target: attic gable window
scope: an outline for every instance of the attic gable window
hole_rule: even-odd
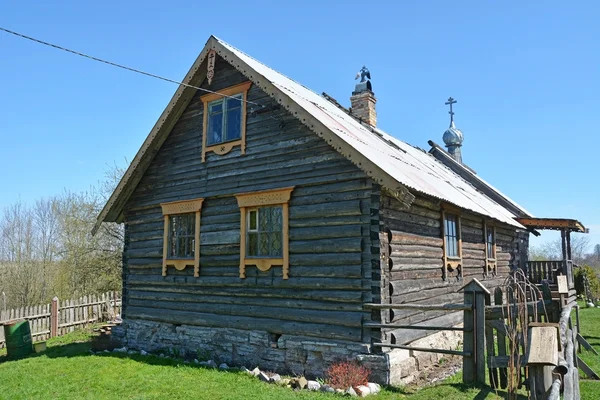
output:
[[[167,267],[171,266],[178,270],[183,270],[188,266],[194,267],[194,277],[199,277],[200,233],[200,216],[202,204],[204,199],[194,199],[194,200],[170,202],[171,203],[161,203],[164,221],[163,250],[163,255],[162,276],[167,276]]]
[[[274,266],[282,266],[282,279],[288,279],[289,267],[289,208],[288,204],[294,187],[251,193],[236,195],[240,209],[240,278],[246,278],[246,266],[255,266],[261,271],[266,272]]]
[[[457,210],[456,212],[450,208],[450,212],[443,210],[442,213],[442,229],[443,245],[444,249],[443,258],[444,265],[442,269],[442,279],[447,281],[449,272],[450,273],[456,272],[456,278],[457,280],[462,278],[462,246],[461,223],[460,216]]]
[[[245,154],[246,142],[246,108],[247,94],[252,82],[246,82],[201,97],[203,104],[204,116],[203,120],[202,151],[202,162],[206,161],[206,153],[213,152],[219,155],[223,155],[229,153],[235,146],[240,146],[241,154]]]

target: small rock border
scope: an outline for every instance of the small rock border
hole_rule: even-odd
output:
[[[365,397],[370,395],[374,395],[380,392],[381,388],[379,384],[369,382],[366,386],[359,386],[355,389],[350,387],[345,390],[341,389],[336,389],[327,384],[321,384],[320,382],[313,380],[308,380],[303,376],[292,378],[282,378],[279,374],[262,371],[257,367],[252,370],[243,367],[239,369],[251,376],[257,377],[260,380],[267,383],[271,383],[297,390],[319,391],[323,392],[334,393],[358,397]]]
[[[192,363],[203,367],[224,370],[238,370],[247,374],[255,377],[264,382],[275,384],[279,386],[286,387],[297,390],[319,391],[357,397],[365,397],[370,395],[374,395],[380,392],[381,388],[379,384],[370,382],[364,386],[359,386],[355,389],[350,387],[345,390],[341,389],[336,389],[327,384],[323,384],[314,380],[307,380],[304,376],[289,378],[282,378],[279,374],[262,371],[256,366],[252,371],[245,367],[237,368],[231,368],[225,363],[217,364],[214,360],[202,361],[195,359],[191,361],[184,360],[183,363],[188,364]],[[137,351],[126,348],[128,347],[114,348],[111,352],[132,355],[150,356],[155,355],[143,350]],[[160,353],[157,357],[168,359],[179,360],[179,358],[170,356]],[[89,349],[90,354],[97,354],[110,353],[110,350],[96,351]]]

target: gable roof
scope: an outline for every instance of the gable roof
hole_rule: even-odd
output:
[[[312,131],[322,138],[333,148],[356,165],[375,181],[390,191],[396,198],[408,207],[415,198],[410,190],[424,194],[521,229],[526,229],[514,219],[515,215],[483,194],[428,153],[407,144],[380,130],[366,126],[337,107],[334,103],[215,37],[211,36],[183,81],[184,85],[199,86],[206,76],[206,56],[211,49],[284,107]],[[178,89],[139,150],[125,174],[98,217],[94,233],[102,222],[121,222],[124,206],[179,117],[189,103],[197,89],[182,85]]]

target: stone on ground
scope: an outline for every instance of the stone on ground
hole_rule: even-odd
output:
[[[224,370],[228,370],[229,368],[228,364],[224,363],[223,363],[219,365],[219,369]]]
[[[355,390],[351,387],[350,387],[344,392],[347,394],[351,396],[357,397],[358,395]]]
[[[261,371],[258,375],[258,378],[262,381],[266,382],[270,382],[270,377],[268,375]]]
[[[323,392],[332,393],[336,391],[334,388],[327,384],[325,384],[321,386],[320,390]]]
[[[370,382],[366,385],[369,387],[371,394],[376,394],[380,392],[381,390],[381,388],[379,384]]]
[[[257,376],[261,373],[260,369],[257,367],[255,367],[251,372],[252,375]]]
[[[358,386],[357,388],[360,394],[360,397],[365,397],[372,393],[371,392],[368,386],[366,386],[360,385],[362,386]]]
[[[320,383],[316,381],[310,380],[307,383],[307,389],[311,391],[318,391],[321,387]]]

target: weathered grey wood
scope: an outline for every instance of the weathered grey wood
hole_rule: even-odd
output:
[[[488,367],[489,381],[492,388],[498,388],[499,384],[498,377],[498,372],[497,368],[493,368],[489,366],[489,361],[495,356],[494,335],[494,330],[486,320],[485,325],[485,333],[486,349],[487,353]],[[491,305],[491,297],[486,295],[485,302],[485,306]]]
[[[378,343],[374,343],[373,346],[380,347],[396,348],[414,351],[427,352],[444,354],[464,356],[465,357],[470,357],[471,355],[470,353],[461,351],[449,350],[442,349],[426,348],[410,346],[394,344]]]
[[[443,311],[441,315],[435,316],[435,314],[427,313],[421,313],[422,316],[417,319],[418,322],[410,325],[427,326],[447,327],[443,330],[446,330],[448,327],[452,328],[461,322],[463,317],[461,312],[454,312],[450,313]],[[431,335],[431,331],[422,329],[416,326],[414,329],[407,330],[403,329],[398,329],[390,331],[390,335],[393,339],[394,343],[404,345],[425,337]]]
[[[499,355],[493,356],[487,358],[487,364],[489,368],[498,369],[505,369],[510,366],[509,360],[510,362],[510,356],[504,355]],[[526,367],[526,360],[523,358],[518,361],[522,367]],[[517,365],[517,358],[513,356],[512,365]]]
[[[596,355],[598,355],[598,353],[593,346],[589,344],[589,343],[585,338],[581,336],[582,335],[578,332],[576,336],[577,341],[579,345],[584,347],[586,350],[590,351]]]
[[[585,373],[588,378],[588,379],[599,380],[600,380],[600,376],[594,371],[578,356],[577,355],[577,360],[578,368],[579,368]]]
[[[376,304],[366,303],[363,307],[370,309],[396,309],[419,310],[425,311],[444,310],[450,311],[471,310],[472,306],[464,304],[446,304],[430,305],[408,304]]]
[[[475,343],[475,350],[474,357],[476,365],[476,378],[478,383],[485,384],[486,365],[485,364],[485,342],[486,338],[485,333],[485,321],[486,317],[485,310],[485,301],[489,294],[490,293],[479,292],[475,292],[475,301],[474,305],[475,321],[475,326],[474,326],[476,342]],[[465,290],[467,290],[466,286]]]
[[[463,383],[472,383],[476,381],[476,368],[475,364],[476,360],[475,355],[476,348],[475,343],[476,332],[475,317],[475,312],[473,308],[475,305],[475,294],[470,291],[464,291],[464,304],[472,307],[463,311],[463,326],[465,330],[463,337],[463,351],[471,355],[463,357]]]
[[[384,328],[395,329],[418,330],[441,331],[459,331],[463,332],[465,328],[459,327],[433,326],[417,325],[404,325],[389,323],[385,324],[379,323],[365,323],[364,326],[372,328]]]

